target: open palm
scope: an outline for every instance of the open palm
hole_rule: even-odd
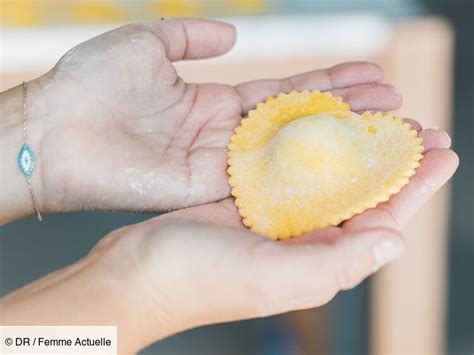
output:
[[[458,160],[456,154],[450,150],[450,139],[447,133],[430,129],[424,131],[415,121],[410,121],[424,139],[425,151],[421,165],[408,184],[388,201],[358,215],[338,226],[318,229],[296,238],[278,242],[252,232],[243,226],[233,200],[229,198],[221,201],[178,210],[116,231],[103,239],[90,254],[102,261],[107,281],[125,278],[134,281],[125,283],[123,294],[133,295],[137,302],[133,307],[133,317],[139,325],[129,326],[129,320],[120,325],[127,336],[122,337],[123,346],[130,347],[135,351],[163,337],[200,325],[272,315],[293,310],[317,307],[329,302],[338,291],[352,288],[385,264],[400,256],[403,250],[402,229],[418,210],[451,176],[457,168]],[[148,329],[137,334],[135,329]]]
[[[177,74],[172,61],[211,57],[228,52],[235,40],[235,29],[230,25],[221,22],[192,19],[184,19],[145,24],[131,24],[106,33],[81,44],[65,54],[54,68],[39,80],[44,91],[54,98],[54,110],[48,114],[40,155],[43,160],[44,210],[102,209],[152,211],[177,208],[219,200],[230,195],[226,172],[226,149],[230,136],[242,117],[266,97],[293,90],[311,90],[332,91],[334,95],[342,96],[350,103],[353,110],[389,110],[397,108],[402,100],[391,86],[380,84],[383,74],[380,68],[370,63],[346,63],[324,70],[318,70],[279,80],[260,80],[237,85],[185,83]]]

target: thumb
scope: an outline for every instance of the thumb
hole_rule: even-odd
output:
[[[274,278],[275,273],[267,273],[265,284],[266,301],[258,307],[260,316],[266,316],[295,310],[306,309],[320,306],[330,301],[337,292],[355,287],[367,277],[389,262],[396,259],[403,253],[404,243],[398,232],[390,229],[379,229],[369,230],[348,234],[335,229],[333,233],[328,233],[323,229],[283,243],[284,248],[277,261],[261,256],[260,261],[269,265],[259,265],[268,270],[279,270]]]
[[[161,39],[165,47],[168,57],[172,61],[176,61],[184,59],[196,59],[213,57],[221,55],[229,51],[234,45],[236,38],[236,30],[233,25],[220,21],[199,19],[195,18],[178,18],[154,23],[150,25],[151,30]]]

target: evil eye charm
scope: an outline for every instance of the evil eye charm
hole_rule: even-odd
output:
[[[33,171],[35,164],[35,160],[36,160],[35,156],[33,152],[29,146],[25,144],[22,147],[18,157],[18,164],[21,171],[26,177],[30,177]]]

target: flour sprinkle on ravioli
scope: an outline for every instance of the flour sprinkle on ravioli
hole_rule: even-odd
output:
[[[290,93],[268,98],[266,102],[257,105],[235,130],[228,148],[229,181],[235,201],[244,224],[256,232],[275,239],[285,239],[298,236],[317,228],[337,225],[355,215],[386,201],[406,184],[419,165],[423,149],[422,140],[409,124],[389,113],[364,113],[360,115],[350,111],[349,105],[340,98],[327,93],[303,91],[299,92],[294,91]]]

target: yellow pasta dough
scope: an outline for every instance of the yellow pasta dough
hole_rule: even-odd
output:
[[[361,115],[351,112],[348,104],[328,93],[295,91],[290,93],[268,98],[266,102],[258,105],[237,127],[228,147],[229,181],[235,201],[244,224],[257,232],[275,239],[285,239],[298,236],[313,229],[335,225],[384,201],[403,187],[419,165],[423,150],[422,141],[409,124],[389,113],[365,113]]]

